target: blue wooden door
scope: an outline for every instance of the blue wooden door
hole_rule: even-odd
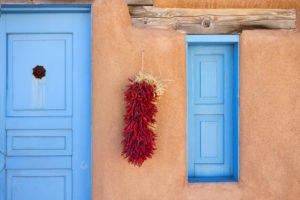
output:
[[[234,149],[235,121],[234,94],[235,90],[234,77],[234,44],[197,44],[188,46],[188,73],[187,77],[188,81],[188,174],[190,182],[197,181],[214,181],[233,180],[235,163]]]
[[[0,22],[0,150],[0,200],[86,200],[91,199],[91,123],[90,119],[91,109],[90,52],[90,17],[89,10],[80,13],[74,12],[64,13],[63,9],[58,12],[41,12],[47,7],[37,8],[24,8],[8,7],[7,12],[1,15]],[[22,9],[22,14],[17,10]],[[33,74],[34,70],[39,75]]]

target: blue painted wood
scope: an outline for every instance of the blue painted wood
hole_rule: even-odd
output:
[[[186,38],[186,42],[190,45],[195,45],[201,43],[209,43],[213,44],[218,43],[238,43],[239,41],[239,35],[187,35]]]
[[[6,198],[6,172],[4,167],[5,165],[6,145],[6,141],[5,122],[5,109],[6,95],[4,91],[6,90],[6,67],[4,67],[6,64],[6,59],[2,59],[6,57],[6,48],[3,48],[4,44],[6,44],[6,33],[4,29],[1,27],[5,27],[5,23],[6,15],[2,15],[0,18],[0,45],[1,43],[0,50],[0,154],[1,158],[0,163],[1,168],[0,171],[0,200],[5,200]]]
[[[196,67],[195,66],[193,73],[198,74],[198,76],[195,76],[193,80],[195,85],[199,84],[199,88],[194,87],[194,103],[198,105],[209,104],[223,104],[224,93],[220,88],[222,87],[224,80],[223,76],[224,72],[223,66],[217,66],[216,63],[221,63],[223,59],[223,55],[213,55],[213,52],[208,52],[206,53],[212,55],[200,55],[195,57],[195,61],[202,64]]]
[[[239,38],[235,35],[228,36],[224,35],[219,36],[215,35],[203,36],[187,36],[187,76],[188,86],[187,90],[188,100],[188,115],[187,119],[188,129],[188,156],[188,172],[189,182],[208,182],[231,181],[237,181],[239,176],[238,157],[239,125],[238,114],[239,110],[238,97],[239,92],[238,81],[239,72],[238,69],[238,44]]]
[[[224,156],[223,152],[224,146],[223,142],[224,140],[224,132],[222,131],[224,126],[224,121],[223,116],[219,114],[218,115],[208,114],[210,115],[204,114],[199,115],[194,115],[194,125],[193,129],[199,133],[194,135],[194,147],[196,147],[194,154],[194,163],[211,164],[216,164],[224,162]]]
[[[38,156],[47,155],[52,156],[57,155],[72,155],[72,130],[62,130],[57,129],[53,130],[7,130],[7,156]]]
[[[239,104],[240,106],[239,99],[239,94],[240,88],[239,84],[240,82],[239,73],[240,53],[239,55],[240,49],[240,44],[239,42],[234,44],[234,75],[233,73],[234,78],[234,97],[233,95],[234,107],[233,113],[234,119],[234,139],[233,141],[235,149],[234,150],[234,177],[235,181],[239,181],[239,137],[240,137],[239,133],[240,127],[239,129],[240,125],[239,119],[240,121],[239,112]]]
[[[8,97],[7,104],[7,116],[72,116],[72,55],[72,34],[68,33],[58,34],[53,33],[47,34],[21,34],[9,33],[8,36],[8,88],[7,93]],[[31,74],[33,68],[38,65],[42,65],[46,70],[46,76],[41,79],[37,79]]]
[[[21,200],[25,199],[36,200],[72,200],[72,171],[68,170],[61,169],[59,170],[7,170],[7,200]]]
[[[223,176],[212,176],[210,177],[189,177],[188,181],[190,182],[188,183],[197,183],[202,182],[206,183],[213,182],[237,182],[237,181],[234,177],[230,176],[229,177]]]
[[[77,155],[72,159],[72,166],[79,166],[73,168],[73,173],[78,175],[73,177],[73,200],[92,199],[91,194],[91,181],[92,179],[90,170],[92,161],[91,128],[91,94],[92,96],[91,87],[91,50],[91,20],[90,15],[86,15],[85,21],[81,20],[77,22],[79,30],[73,36],[73,40],[78,42],[76,48],[73,49],[75,55],[81,55],[84,48],[85,50],[85,57],[73,56],[73,63],[76,63],[77,69],[73,75],[73,80],[77,80],[77,84],[73,88],[73,106],[77,108],[77,109],[73,111],[73,130],[77,137],[73,137],[73,148],[73,155]],[[86,38],[86,40],[82,40],[82,38]]]
[[[6,130],[10,130],[29,129],[72,129],[72,118],[70,117],[49,117],[43,116],[43,118],[39,117],[33,117],[27,118],[29,117],[6,117],[6,120],[5,124]],[[39,123],[32,123],[32,121],[37,121],[37,119]]]
[[[31,4],[24,5],[10,4],[12,5],[6,4],[2,6],[2,13],[6,14],[7,13],[11,14],[14,13],[90,13],[91,9],[91,4],[41,4],[29,5]]]
[[[79,7],[69,12],[71,8],[66,8],[65,13],[63,7],[51,7],[51,13],[47,6],[25,7],[12,7],[18,13],[8,12],[0,17],[0,44],[7,44],[0,47],[0,126],[1,139],[0,148],[5,156],[6,164],[5,170],[0,171],[0,200],[20,200],[24,199],[37,200],[43,199],[60,200],[91,200],[91,66],[91,51],[91,17],[89,12],[75,12]],[[37,80],[32,74],[32,69],[37,65],[43,65],[46,70],[46,77]],[[21,8],[34,10],[34,13],[24,13]]]
[[[31,170],[35,169],[39,170],[44,169],[72,169],[72,157],[68,156],[8,156],[6,159],[6,166],[5,166],[7,171],[14,170]]]

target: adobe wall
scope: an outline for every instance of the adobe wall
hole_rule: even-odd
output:
[[[244,200],[298,200],[300,196],[300,63],[300,33],[284,31],[244,31],[241,35],[240,100],[240,183],[228,183],[188,184],[186,174],[186,79],[185,36],[179,33],[172,31],[138,29],[131,26],[126,3],[122,0],[96,0],[93,6],[93,153],[93,200]],[[174,80],[167,85],[167,91],[159,101],[159,112],[157,116],[157,148],[154,157],[139,168],[128,164],[120,155],[122,148],[121,144],[123,123],[122,119],[124,111],[123,93],[129,78],[139,71],[141,62],[141,50],[145,50],[145,70],[166,79]]]

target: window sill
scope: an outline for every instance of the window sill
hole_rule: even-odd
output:
[[[198,183],[215,182],[238,182],[238,179],[232,176],[233,177],[188,177],[188,183]]]

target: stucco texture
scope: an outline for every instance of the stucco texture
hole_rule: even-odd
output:
[[[185,36],[174,31],[168,31],[145,29],[138,29],[131,26],[126,3],[122,0],[97,0],[93,6],[93,124],[93,200],[236,200],[299,200],[300,196],[300,67],[300,33],[284,31],[244,31],[241,35],[240,92],[240,181],[236,183],[210,183],[188,184],[186,173],[186,75]],[[134,167],[121,157],[121,147],[124,108],[123,93],[128,83],[128,78],[132,78],[141,68],[141,50],[145,51],[145,70],[163,78],[173,80],[167,84],[167,91],[158,102],[159,112],[157,116],[157,150],[152,160],[146,161],[142,167]]]

